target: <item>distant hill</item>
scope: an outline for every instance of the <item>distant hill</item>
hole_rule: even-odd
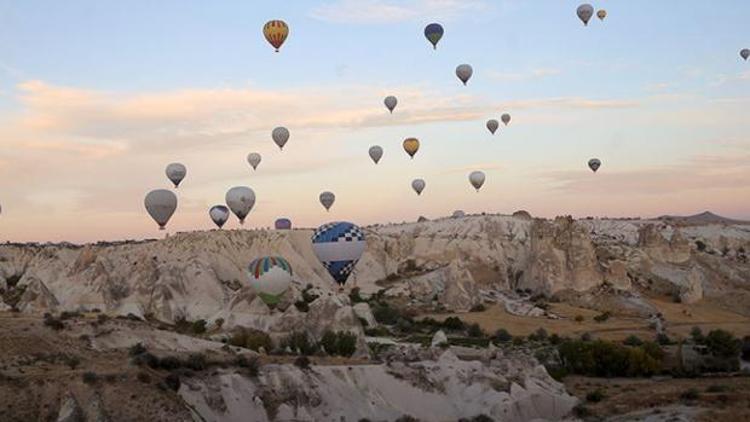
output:
[[[667,215],[659,217],[656,219],[686,225],[695,225],[718,224],[750,224],[748,221],[735,220],[717,215],[709,211],[705,211],[705,212],[689,216],[671,216]]]

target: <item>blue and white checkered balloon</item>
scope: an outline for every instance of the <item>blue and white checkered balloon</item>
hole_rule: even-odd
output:
[[[365,235],[357,225],[347,222],[332,222],[320,226],[315,232],[312,238],[313,250],[318,258],[338,284],[344,285],[365,249]]]

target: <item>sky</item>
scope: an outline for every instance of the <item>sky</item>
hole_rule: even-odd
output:
[[[381,0],[195,1],[0,0],[0,241],[89,241],[163,236],[146,212],[142,200],[149,190],[170,187],[163,170],[169,162],[184,162],[189,172],[177,191],[180,205],[168,225],[168,232],[211,229],[208,208],[223,203],[225,193],[231,186],[251,186],[258,199],[244,227],[270,227],[277,217],[289,217],[296,226],[312,227],[335,219],[364,224],[407,221],[445,216],[457,210],[508,214],[523,208],[535,216],[653,216],[711,211],[731,218],[750,219],[750,138],[747,133],[750,98],[750,64],[739,57],[740,48],[750,48],[750,2],[739,0],[596,1],[592,6],[608,10],[607,19],[583,25],[574,14],[580,1],[542,0]],[[287,21],[291,34],[278,54],[263,38],[262,25],[271,18]],[[445,34],[435,51],[422,34],[429,22],[443,23]],[[292,134],[282,152],[271,141],[271,129],[284,125]],[[510,112],[512,121],[492,136],[485,127],[485,121]],[[422,146],[412,161],[400,147],[406,137],[418,137]],[[454,75],[456,65],[470,63],[475,73],[466,87]],[[482,169],[488,178],[478,193],[468,183],[468,173]],[[318,195],[328,189],[338,197],[329,213],[318,203]],[[384,96],[397,95],[399,103],[392,115],[382,105]],[[376,143],[385,151],[377,166],[366,153]],[[420,197],[410,189],[413,178],[424,178],[427,186]],[[254,150],[264,157],[254,172],[245,157]],[[595,175],[585,165],[594,156],[604,163]],[[226,228],[241,227],[233,218]]]

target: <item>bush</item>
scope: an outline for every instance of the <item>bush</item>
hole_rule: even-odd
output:
[[[365,301],[360,295],[360,289],[357,287],[353,287],[349,294],[349,297],[352,304],[360,303],[361,302],[365,302]]]
[[[509,342],[513,340],[513,336],[505,329],[498,329],[495,333],[493,338],[496,342],[501,343],[505,343]]]
[[[537,341],[542,342],[547,340],[548,339],[548,335],[547,331],[543,328],[540,327],[540,328],[533,333],[528,336],[530,341]]]
[[[387,304],[383,303],[377,303],[372,309],[373,315],[376,321],[379,323],[387,325],[392,325],[396,324],[401,316],[397,309],[391,307]]]
[[[177,357],[173,356],[166,356],[158,360],[158,367],[167,370],[172,370],[180,368],[182,366],[182,362]]]
[[[730,387],[726,385],[719,385],[713,384],[715,385],[710,385],[706,390],[706,392],[711,393],[722,393],[726,392],[731,391]]]
[[[147,384],[151,382],[151,378],[149,374],[145,372],[141,371],[142,372],[138,372],[137,376],[137,380],[141,382],[141,383],[145,383]]]
[[[703,344],[705,341],[705,337],[700,327],[696,326],[693,326],[690,333],[692,339],[694,343],[699,344]]]
[[[357,338],[356,335],[348,332],[338,332],[326,331],[321,340],[321,346],[323,346],[328,354],[333,356],[337,355],[340,356],[349,357],[353,355],[356,350],[356,342]]]
[[[109,316],[106,314],[98,314],[97,317],[97,323],[101,324],[104,323],[109,320]]]
[[[309,307],[308,303],[303,300],[299,301],[298,301],[294,304],[298,311],[299,310],[301,312],[306,313],[309,311]]]
[[[89,371],[87,371],[82,374],[82,379],[84,383],[88,384],[92,384],[97,382],[98,380],[98,376],[95,372]]]
[[[486,306],[484,304],[480,303],[475,305],[470,309],[470,312],[482,312],[486,310]]]
[[[235,364],[239,367],[244,368],[248,370],[249,375],[254,377],[259,374],[259,363],[257,357],[251,357],[249,358],[243,355],[239,355],[235,360]]]
[[[555,333],[549,336],[549,342],[553,345],[558,345],[564,340],[557,334]]]
[[[606,398],[604,391],[600,389],[597,389],[588,393],[586,396],[586,401],[589,402],[596,403],[601,401]]]
[[[133,364],[140,366],[145,365],[151,367],[149,368],[157,369],[160,363],[158,358],[149,352],[145,352],[135,356],[132,360]]]
[[[625,345],[630,346],[639,346],[643,344],[643,341],[638,337],[634,335],[629,335],[623,342]]]
[[[219,329],[221,329],[225,321],[222,317],[218,318],[214,321],[215,326]]]
[[[658,353],[650,346],[627,347],[617,343],[601,340],[588,342],[584,341],[569,340],[562,343],[558,346],[558,350],[562,364],[570,373],[591,376],[605,377],[626,376],[648,376],[658,373],[661,369],[661,363],[660,356],[653,356]]]
[[[467,334],[469,337],[476,338],[481,338],[485,336],[485,334],[481,327],[476,323],[469,325],[467,329]]]
[[[710,331],[705,339],[705,343],[710,353],[716,357],[725,358],[734,358],[739,356],[742,346],[739,340],[727,331],[718,329]]]
[[[202,334],[206,332],[206,329],[207,323],[204,319],[200,319],[193,322],[191,327],[191,331],[195,334]]]
[[[580,323],[584,321],[584,317],[583,316],[579,314],[580,315],[576,315],[574,319],[576,322]]]
[[[453,330],[457,331],[464,330],[465,326],[464,322],[460,318],[456,317],[448,317],[442,322],[442,327],[448,330]]]
[[[684,400],[685,401],[690,401],[697,400],[700,396],[700,392],[695,388],[690,388],[680,394],[680,399]]]
[[[235,330],[228,340],[228,343],[233,346],[251,349],[251,350],[258,351],[262,348],[266,351],[270,351],[273,347],[273,343],[270,335],[262,331],[251,329],[240,328]]]
[[[65,320],[74,318],[78,317],[82,317],[80,312],[66,311],[62,311],[60,315],[59,319],[64,321]]]
[[[696,240],[695,243],[696,247],[698,251],[702,252],[706,250],[706,245],[703,241],[699,240]]]
[[[190,354],[184,364],[188,368],[197,371],[203,371],[207,366],[207,361],[205,357],[202,353],[194,353]]]
[[[579,418],[586,418],[590,416],[591,414],[590,410],[584,405],[582,404],[577,404],[573,409],[573,414]]]
[[[609,311],[606,311],[602,313],[598,315],[597,315],[592,319],[597,322],[603,322],[607,321],[610,317],[611,315]]]
[[[143,344],[139,342],[132,346],[128,349],[128,353],[131,357],[140,355],[147,352],[146,348]]]
[[[165,377],[164,381],[164,385],[168,388],[174,391],[178,391],[180,387],[181,384],[179,376],[175,373],[170,373]]]
[[[299,356],[299,357],[295,359],[294,364],[301,369],[305,370],[310,368],[310,359],[306,356]]]
[[[281,348],[285,349],[288,348],[294,353],[298,353],[304,356],[308,356],[314,354],[318,349],[318,345],[310,340],[306,333],[302,332],[293,332],[281,341]]]
[[[660,345],[668,345],[672,344],[672,340],[664,333],[659,333],[656,337],[656,342]]]
[[[65,328],[65,324],[59,319],[55,318],[48,314],[45,314],[45,319],[44,317],[43,324],[46,326],[51,328],[56,331],[59,331],[64,329]]]

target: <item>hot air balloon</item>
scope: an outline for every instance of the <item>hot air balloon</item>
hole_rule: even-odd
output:
[[[491,119],[487,121],[486,126],[489,131],[494,135],[499,126],[499,122],[495,119]]]
[[[471,77],[473,73],[473,70],[471,66],[467,64],[462,64],[456,67],[455,72],[458,78],[462,81],[465,86]]]
[[[396,106],[398,102],[396,97],[394,96],[388,96],[384,98],[384,103],[387,109],[392,113]]]
[[[223,205],[216,205],[211,207],[209,211],[209,215],[212,220],[218,227],[218,228],[222,228],[223,226],[228,220],[230,213],[229,209]]]
[[[473,171],[469,176],[469,180],[471,184],[476,190],[478,192],[480,188],[481,188],[485,181],[485,174],[481,171]]]
[[[248,154],[247,159],[248,163],[251,165],[254,170],[256,170],[262,159],[260,154],[255,152],[252,152]]]
[[[748,59],[750,56],[750,49],[745,48],[740,51],[740,55],[744,60],[748,60]]]
[[[156,189],[158,190],[153,190],[146,195],[144,202],[145,207],[149,215],[157,222],[160,230],[164,230],[167,223],[176,210],[177,204],[177,197],[172,191],[164,189]]]
[[[588,161],[588,166],[593,172],[597,172],[601,165],[601,161],[600,160],[596,158],[593,158]]]
[[[379,164],[378,163],[382,157],[383,153],[383,151],[382,147],[381,147],[377,145],[370,147],[368,152],[370,157],[374,162],[375,164]]]
[[[607,14],[606,10],[602,9],[601,9],[597,11],[597,17],[602,21],[606,18]]]
[[[285,127],[275,127],[272,132],[272,139],[282,151],[285,144],[286,144],[290,136],[289,130]]]
[[[403,141],[403,148],[412,159],[417,152],[419,148],[420,144],[418,140],[415,138],[408,138]]]
[[[183,164],[179,163],[170,163],[166,168],[165,173],[169,180],[174,184],[175,188],[177,188],[186,175],[186,168]]]
[[[292,227],[292,223],[290,219],[286,218],[278,218],[275,222],[274,226],[276,230],[290,230]]]
[[[274,47],[277,53],[289,34],[289,29],[287,25],[284,21],[278,20],[271,20],[266,23],[263,28],[263,33],[267,41]]]
[[[424,180],[417,178],[419,179],[414,179],[411,184],[412,187],[415,192],[419,195],[421,195],[421,193],[425,187],[426,184]]]
[[[285,258],[274,256],[267,256],[255,259],[249,264],[247,273],[250,286],[267,305],[276,305],[290,286],[292,279],[292,268]]]
[[[327,191],[323,191],[319,196],[319,200],[320,202],[325,208],[328,211],[335,201],[335,195],[331,192]]]
[[[240,224],[244,224],[245,217],[247,216],[253,207],[255,202],[255,196],[254,192],[251,188],[243,186],[237,186],[239,187],[234,187],[228,190],[225,196],[226,203],[230,210],[238,217]]]
[[[511,120],[511,118],[510,114],[506,113],[505,113],[501,115],[501,121],[507,126]]]
[[[329,273],[338,284],[343,286],[360,258],[366,246],[365,235],[359,227],[349,222],[332,222],[319,227],[312,236],[313,251]]]
[[[424,35],[433,46],[435,50],[438,43],[442,37],[444,33],[444,29],[440,24],[436,23],[430,23],[425,27],[424,31]]]
[[[577,15],[582,22],[587,26],[588,23],[594,13],[594,8],[589,4],[581,4],[577,9]]]

